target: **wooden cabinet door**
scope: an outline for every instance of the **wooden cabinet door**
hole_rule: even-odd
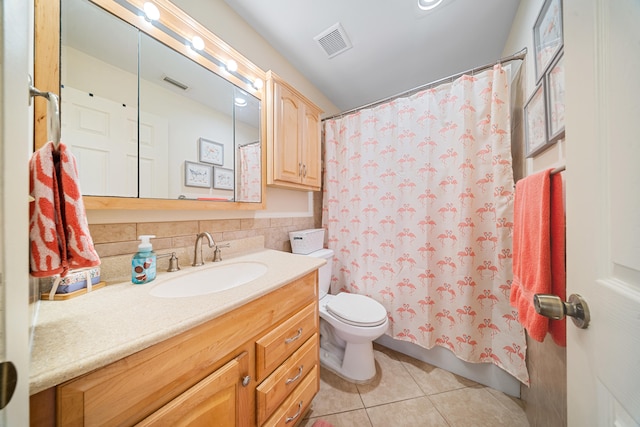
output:
[[[302,182],[313,190],[320,190],[321,184],[321,144],[320,123],[319,112],[312,108],[306,107],[304,111],[303,126],[303,161]]]
[[[161,425],[200,427],[226,427],[239,426],[243,424],[241,418],[245,418],[239,412],[241,405],[239,401],[241,393],[241,359],[246,360],[246,352],[242,354],[211,374],[138,424],[139,427]]]
[[[300,99],[290,90],[285,86],[275,82],[274,85],[274,123],[274,142],[273,146],[274,154],[274,180],[296,183],[300,183],[301,177],[300,173],[301,169],[301,161],[302,157],[300,141],[302,137],[302,125],[301,116],[303,107]]]

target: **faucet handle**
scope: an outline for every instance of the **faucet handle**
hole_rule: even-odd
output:
[[[175,252],[173,252],[169,260],[169,267],[167,271],[169,272],[173,272],[181,270],[180,269],[179,264],[179,260]]]
[[[180,270],[178,257],[177,256],[175,252],[171,252],[173,253],[168,253],[159,255],[155,258],[159,259],[169,257],[169,266],[167,270],[167,272],[173,272],[178,271]]]
[[[222,261],[221,252],[220,248],[226,248],[230,247],[230,243],[226,243],[224,244],[217,244],[215,249],[214,251],[214,255],[213,262],[217,262]]]

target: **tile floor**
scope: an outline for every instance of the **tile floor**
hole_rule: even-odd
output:
[[[357,385],[348,382],[321,368],[321,388],[299,427],[311,427],[319,418],[332,423],[334,427],[419,427],[423,426],[464,427],[507,426],[512,427],[529,426],[524,409],[524,402],[479,384],[387,348],[374,344],[375,355],[378,372],[371,384]]]

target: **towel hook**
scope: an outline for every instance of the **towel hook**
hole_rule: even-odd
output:
[[[48,101],[48,109],[47,113],[49,125],[49,130],[53,136],[52,138],[56,151],[59,147],[61,136],[60,111],[59,108],[59,98],[55,93],[42,91],[33,86],[33,80],[30,74],[29,77],[29,107],[31,104],[32,97],[38,96],[45,97]]]

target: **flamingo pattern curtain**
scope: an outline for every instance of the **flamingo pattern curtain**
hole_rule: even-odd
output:
[[[335,253],[332,281],[332,292],[346,291],[367,295],[383,304],[388,312],[390,327],[387,333],[395,339],[409,341],[428,349],[438,345],[447,348],[460,359],[476,363],[493,363],[528,385],[529,379],[525,363],[526,345],[523,329],[509,301],[512,274],[511,259],[514,184],[511,164],[509,92],[507,73],[499,64],[492,69],[475,76],[465,75],[452,82],[337,119],[325,121],[325,167],[323,205],[323,227],[327,230],[328,245]]]
[[[240,174],[238,201],[249,202],[261,202],[261,149],[258,143],[244,145],[239,148],[240,159],[239,160],[241,173]]]

